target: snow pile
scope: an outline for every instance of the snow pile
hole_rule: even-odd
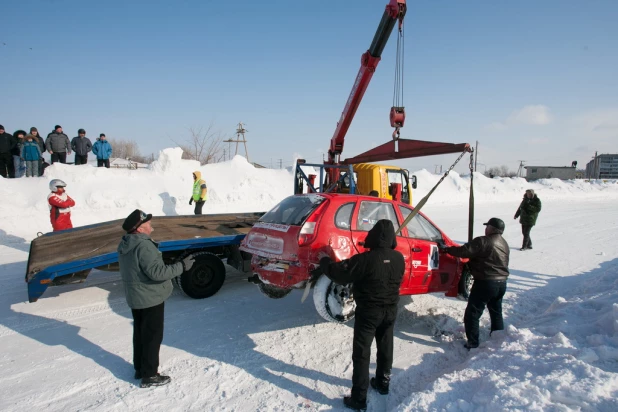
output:
[[[590,273],[581,275],[562,290],[571,292],[557,297],[543,313],[534,314],[501,332],[495,332],[489,340],[469,353],[461,347],[461,341],[452,342],[442,355],[430,361],[436,369],[424,368],[425,376],[413,367],[393,380],[393,385],[400,394],[409,393],[411,387],[414,393],[402,402],[395,398],[393,408],[402,411],[481,410],[531,410],[535,411],[576,409],[589,410],[618,410],[618,265],[615,260]],[[544,306],[547,295],[536,293],[531,296],[521,295],[518,303],[522,306],[536,308]],[[562,278],[545,287],[559,287],[557,282],[564,283]],[[461,329],[454,329],[453,334],[461,334]]]
[[[202,166],[196,161],[181,159],[182,150],[178,148],[164,149],[149,169],[98,168],[88,165],[80,166],[57,164],[47,167],[44,178],[0,179],[0,195],[4,201],[0,204],[0,216],[4,217],[0,229],[0,238],[5,234],[31,240],[39,232],[51,232],[47,200],[49,181],[54,178],[61,179],[67,183],[67,192],[76,202],[72,215],[73,226],[81,226],[125,217],[136,208],[158,215],[193,215],[193,206],[189,205],[193,185],[192,172],[199,169],[208,186],[208,200],[204,206],[203,213],[230,213],[267,211],[293,192],[292,176],[285,170],[257,169],[240,156],[236,156],[230,161]]]
[[[609,196],[618,198],[618,182],[614,180],[606,181],[598,180],[586,181],[581,179],[564,181],[559,179],[542,179],[532,182],[528,182],[523,178],[489,178],[480,173],[474,173],[474,189],[475,201],[514,201],[521,199],[526,189],[534,189],[543,200],[566,198],[573,196],[585,195],[591,199],[605,198]],[[429,202],[434,204],[449,203],[467,203],[469,198],[470,176],[462,176],[452,170],[431,197]],[[412,174],[417,175],[418,187],[414,192],[413,199],[419,200],[429,192],[442,176],[431,173],[424,169]]]

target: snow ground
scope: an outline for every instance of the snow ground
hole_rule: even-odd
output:
[[[161,353],[161,371],[173,376],[170,386],[141,390],[132,378],[131,318],[117,273],[93,271],[85,284],[50,288],[38,302],[29,305],[23,280],[30,241],[38,231],[50,231],[46,204],[47,184],[52,177],[66,180],[68,192],[78,202],[72,213],[75,226],[124,217],[137,207],[155,214],[190,214],[191,173],[198,165],[180,160],[178,150],[167,150],[151,170],[121,170],[55,165],[46,171],[46,178],[0,180],[0,216],[0,278],[5,281],[0,293],[1,386],[0,410],[100,411],[151,410],[180,411],[194,410],[235,411],[343,410],[341,400],[351,386],[351,325],[336,325],[322,321],[309,299],[301,304],[301,291],[280,300],[267,299],[240,273],[230,268],[224,288],[208,300],[190,300],[176,291],[166,303],[166,331]],[[395,362],[390,395],[384,397],[370,390],[369,411],[434,411],[563,410],[616,411],[618,385],[618,184],[614,182],[562,182],[554,179],[528,185],[523,179],[488,179],[475,175],[476,207],[475,234],[482,234],[482,222],[495,215],[507,222],[506,239],[512,247],[511,274],[504,307],[507,330],[488,336],[488,315],[482,317],[482,347],[469,352],[462,349],[464,303],[438,295],[403,297],[396,327]],[[267,210],[292,191],[292,176],[286,171],[255,169],[239,156],[230,162],[200,167],[210,186],[206,213]],[[453,238],[463,242],[467,236],[467,179],[450,175],[425,207],[425,212]],[[539,222],[532,232],[535,250],[520,253],[520,227],[512,217],[524,190],[532,186],[544,202]],[[417,200],[439,177],[420,170]]]

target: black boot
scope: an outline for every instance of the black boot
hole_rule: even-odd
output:
[[[354,399],[350,396],[346,396],[343,401],[344,405],[348,408],[350,409],[364,411],[367,409],[367,405],[366,401],[358,401]]]
[[[153,386],[162,386],[167,384],[170,383],[171,379],[169,376],[159,375],[161,374],[156,374],[155,376],[147,378],[142,378],[141,384],[140,387],[143,388],[147,388]]]
[[[390,379],[388,378],[384,378],[380,379],[373,377],[375,378],[371,378],[370,383],[371,387],[377,391],[382,395],[387,395],[389,392],[389,383]]]

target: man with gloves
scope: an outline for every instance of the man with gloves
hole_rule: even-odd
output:
[[[201,172],[196,170],[193,174],[193,178],[194,180],[192,196],[189,202],[190,206],[194,201],[195,203],[194,215],[202,215],[202,208],[206,200],[207,194],[207,186],[205,181],[201,177]]]
[[[510,249],[507,243],[502,236],[505,226],[504,222],[498,218],[491,218],[485,225],[485,236],[480,236],[461,246],[443,247],[439,245],[443,251],[453,256],[469,259],[468,265],[474,281],[468,300],[468,304],[465,311],[464,320],[467,342],[464,346],[469,350],[479,346],[479,322],[486,305],[488,309],[491,321],[491,332],[504,329],[502,310],[502,300],[505,294],[509,272],[508,267],[509,263]]]
[[[523,241],[521,251],[532,249],[532,242],[530,236],[531,229],[536,223],[537,218],[542,206],[540,199],[538,198],[533,189],[528,189],[525,193],[522,201],[514,216],[514,219],[520,218],[519,222],[522,226]]]
[[[141,379],[141,387],[160,386],[168,384],[172,378],[158,374],[159,360],[159,352],[163,337],[164,317],[164,302],[172,293],[171,279],[180,275],[184,272],[190,270],[194,263],[194,258],[189,256],[177,263],[166,265],[158,248],[158,244],[153,241],[150,236],[153,231],[150,221],[153,216],[137,209],[125,219],[122,228],[126,233],[123,237],[118,247],[118,256],[121,276],[124,286],[127,303],[131,309],[134,321],[133,328],[133,340],[135,379]]]
[[[344,397],[344,405],[350,409],[363,410],[367,409],[367,391],[369,384],[382,395],[388,394],[393,358],[393,333],[397,312],[400,285],[405,271],[405,263],[403,255],[395,249],[397,244],[393,223],[389,220],[384,219],[378,221],[368,233],[363,246],[369,250],[340,262],[333,262],[329,257],[321,258],[320,267],[323,273],[336,283],[343,284],[353,283],[352,289],[354,298],[357,305],[355,316],[352,359],[353,369],[351,397]],[[369,372],[371,345],[375,336],[377,347],[376,377],[369,380]]]

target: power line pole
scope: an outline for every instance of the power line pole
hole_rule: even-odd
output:
[[[524,171],[525,160],[520,160],[519,159],[520,163],[517,173],[517,177],[523,177]]]
[[[476,142],[475,152],[474,161],[474,169],[475,173],[477,171],[477,167],[478,151],[478,139]]]
[[[282,160],[280,157],[279,162],[279,169],[282,169]]]
[[[239,122],[237,126],[236,135],[236,139],[230,139],[222,141],[227,142],[229,148],[229,144],[233,142],[236,143],[236,147],[235,154],[236,156],[238,153],[238,144],[243,142],[245,150],[245,156],[248,162],[249,158],[247,146],[247,142],[245,137],[245,133],[249,131],[244,128],[243,122]],[[231,149],[229,152],[231,158]],[[242,140],[240,139],[242,135]]]

